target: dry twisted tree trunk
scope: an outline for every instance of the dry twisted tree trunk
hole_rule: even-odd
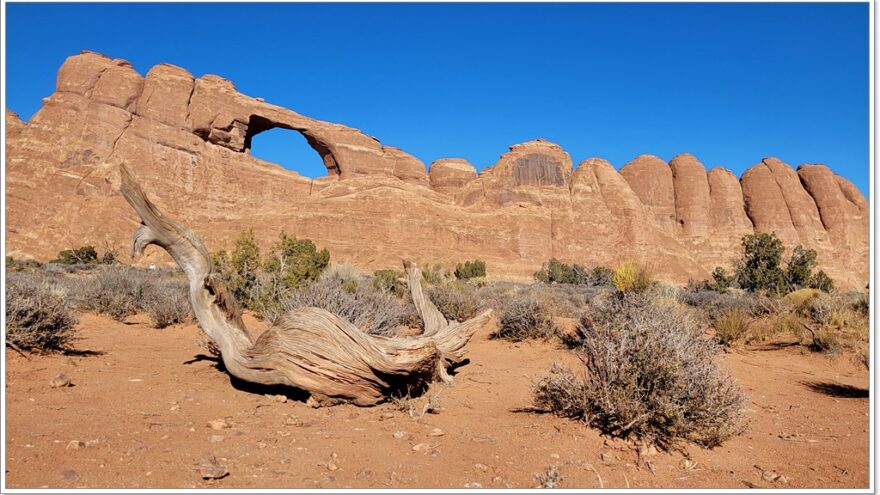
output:
[[[193,232],[161,213],[147,197],[129,168],[123,164],[121,192],[140,217],[142,225],[134,234],[131,248],[133,256],[141,256],[146,245],[155,244],[166,250],[187,275],[193,311],[202,328],[218,345],[228,373],[244,381],[265,385],[285,385],[308,391],[319,403],[349,401],[359,405],[371,405],[381,402],[396,390],[406,386],[418,386],[434,379],[450,380],[446,368],[463,361],[464,347],[475,332],[486,325],[492,314],[490,309],[465,322],[448,322],[421,290],[421,271],[414,263],[403,262],[412,298],[424,323],[424,333],[411,337],[380,337],[368,335],[346,320],[319,308],[302,308],[282,316],[254,342],[242,321],[239,308],[223,280],[214,272],[207,249]]]

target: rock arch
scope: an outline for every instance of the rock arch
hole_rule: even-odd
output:
[[[285,123],[274,121],[270,119],[253,113],[249,118],[246,129],[244,141],[244,148],[245,152],[250,152],[252,145],[253,137],[261,133],[277,128],[290,130],[298,132],[304,136],[310,147],[314,149],[321,157],[327,169],[329,175],[336,176],[341,175],[339,163],[328,145],[324,143],[305,129],[301,129]]]

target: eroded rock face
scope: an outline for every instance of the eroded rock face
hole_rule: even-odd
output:
[[[693,155],[677,155],[668,165],[656,156],[641,155],[618,171],[607,161],[589,158],[573,170],[571,157],[558,145],[540,139],[512,146],[495,164],[479,173],[465,159],[437,159],[428,172],[418,159],[347,126],[316,120],[239,93],[230,81],[211,75],[196,78],[182,68],[161,63],[142,77],[127,62],[88,52],[68,58],[59,71],[56,90],[27,124],[7,110],[7,254],[49,260],[60,250],[85,244],[124,251],[137,220],[118,193],[118,164],[129,163],[160,207],[194,228],[212,249],[229,248],[240,230],[252,227],[266,249],[281,229],[328,247],[334,261],[351,263],[363,269],[398,267],[401,258],[452,265],[464,259],[484,258],[493,277],[528,278],[549,257],[590,265],[632,260],[649,264],[659,278],[681,283],[707,277],[715,265],[729,266],[739,252],[741,235],[756,231],[776,231],[789,247],[799,243],[818,250],[820,264],[842,287],[864,287],[868,274],[868,203],[855,187],[823,166],[805,165],[796,171],[776,159],[766,159],[745,173],[741,181],[724,168],[707,171]],[[322,157],[329,174],[313,180],[249,155],[252,136],[276,127],[299,131]],[[158,250],[149,252],[144,263],[169,261]]]
[[[652,212],[657,221],[665,231],[671,234],[675,232],[676,226],[675,197],[672,170],[666,162],[654,155],[645,154],[637,157],[622,167],[620,173],[640,199]]]
[[[459,191],[468,183],[476,179],[477,175],[475,167],[466,160],[458,158],[443,158],[432,163],[429,170],[429,174],[431,187],[435,190],[446,194],[453,195]]]

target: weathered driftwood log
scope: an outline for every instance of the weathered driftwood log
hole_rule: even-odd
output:
[[[307,391],[319,402],[349,401],[359,405],[372,405],[382,401],[396,390],[408,386],[418,386],[434,379],[450,380],[446,368],[462,361],[465,346],[474,333],[487,323],[492,313],[490,309],[465,322],[449,322],[423,293],[420,282],[421,272],[415,264],[404,261],[408,285],[415,305],[424,323],[424,332],[418,336],[382,337],[368,335],[346,320],[319,308],[303,308],[284,315],[254,341],[244,325],[239,308],[223,280],[214,272],[207,249],[193,232],[163,214],[147,197],[129,167],[121,166],[121,192],[140,217],[142,225],[134,234],[132,241],[132,256],[141,256],[145,247],[154,244],[164,248],[187,275],[193,311],[204,332],[217,343],[227,372],[242,380],[262,385],[286,385]]]

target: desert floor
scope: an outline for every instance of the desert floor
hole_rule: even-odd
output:
[[[536,476],[555,468],[560,488],[637,487],[808,487],[867,488],[869,477],[869,429],[868,371],[848,358],[811,354],[780,341],[724,353],[722,360],[750,397],[747,406],[748,432],[711,451],[689,445],[688,456],[639,448],[606,437],[578,422],[530,411],[530,386],[555,362],[575,363],[571,353],[558,344],[541,342],[512,343],[488,339],[489,328],[477,334],[469,346],[470,363],[459,368],[452,386],[433,385],[426,395],[412,400],[414,415],[390,403],[367,409],[348,405],[313,409],[295,396],[283,402],[279,390],[257,389],[234,381],[211,360],[200,359],[199,330],[194,324],[158,330],[150,328],[145,317],[133,317],[126,323],[88,314],[81,316],[78,355],[23,356],[6,349],[6,486],[15,488],[132,487],[270,487],[274,488],[413,487],[538,487]],[[197,467],[212,459],[230,472],[220,480],[203,480]],[[52,389],[48,382],[60,372],[70,376],[74,386]],[[420,414],[432,395],[437,413]],[[228,427],[214,430],[207,423],[221,418]],[[251,329],[264,324],[248,319]]]

